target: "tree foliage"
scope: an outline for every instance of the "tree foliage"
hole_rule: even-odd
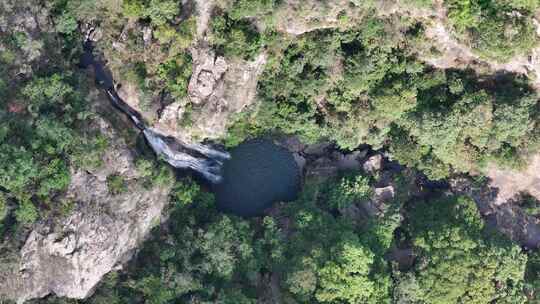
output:
[[[441,199],[415,208],[409,230],[412,236],[415,246],[420,249],[420,258],[425,260],[416,267],[415,275],[420,290],[418,299],[426,303],[488,303],[495,301],[517,303],[524,303],[525,300],[522,293],[524,275],[527,258],[518,247],[496,235],[487,237],[484,224],[472,200],[464,197],[454,197]]]
[[[340,209],[345,208],[351,204],[356,202],[360,200],[369,198],[371,194],[371,190],[368,178],[360,175],[350,176],[341,178],[338,184],[334,185],[330,191],[329,198],[329,202],[332,207]]]
[[[525,278],[527,296],[532,302],[540,300],[540,252],[532,252],[529,256],[528,262],[527,262]]]
[[[260,52],[262,44],[261,36],[251,23],[245,20],[235,20],[226,15],[224,15],[215,17],[212,21],[212,41],[216,48],[222,52],[226,57],[237,57],[245,59],[252,59]]]
[[[464,0],[448,0],[444,2],[449,8],[449,18],[457,31],[465,39],[470,38],[472,47],[482,56],[489,59],[494,59],[501,62],[506,62],[513,56],[523,54],[529,51],[536,45],[538,40],[532,18],[532,16],[538,6],[538,1],[516,1],[498,0],[494,1]]]
[[[412,58],[403,46],[419,32],[418,25],[405,23],[401,25],[410,32],[401,36],[389,31],[387,21],[380,19],[367,19],[361,28],[354,28],[344,32],[328,30],[308,33],[293,41],[285,41],[269,60],[260,82],[258,90],[261,103],[250,115],[243,114],[231,128],[229,136],[234,139],[253,136],[270,131],[299,135],[304,141],[311,142],[323,139],[335,140],[342,149],[353,149],[362,144],[369,144],[376,148],[389,147],[393,157],[402,163],[425,171],[431,179],[442,179],[454,171],[467,172],[480,169],[486,162],[495,162],[508,166],[519,165],[518,151],[529,145],[535,138],[534,131],[538,118],[536,95],[522,78],[512,74],[482,78],[473,71],[436,70]]]

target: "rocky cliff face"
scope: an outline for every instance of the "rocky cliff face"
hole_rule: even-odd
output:
[[[227,128],[234,115],[241,112],[247,107],[255,102],[258,77],[263,72],[267,57],[264,53],[259,54],[253,61],[246,61],[239,59],[226,59],[221,56],[217,56],[212,49],[203,42],[190,50],[193,60],[193,71],[188,88],[188,97],[176,101],[162,109],[155,108],[145,111],[140,110],[140,98],[137,87],[130,83],[123,83],[118,92],[121,98],[133,108],[139,111],[148,121],[153,122],[150,126],[166,136],[172,136],[181,141],[188,142],[195,142],[205,139],[215,139],[224,136]]]
[[[196,22],[195,40],[189,50],[192,60],[192,72],[187,90],[188,96],[184,98],[179,98],[170,104],[162,108],[153,105],[143,110],[140,106],[142,97],[139,89],[136,85],[125,80],[121,80],[121,86],[118,90],[120,97],[133,108],[140,112],[151,124],[152,128],[167,136],[171,136],[183,142],[196,142],[206,139],[215,139],[223,137],[235,114],[242,112],[245,108],[255,103],[258,78],[263,71],[267,60],[267,55],[263,52],[250,61],[234,58],[227,58],[218,55],[209,45],[209,24],[213,11],[216,6],[216,0],[202,1],[196,0],[194,4],[194,15]]]
[[[48,221],[37,224],[27,239],[21,251],[19,264],[6,270],[0,276],[6,279],[0,283],[0,298],[9,298],[22,302],[28,299],[43,297],[51,293],[71,298],[84,298],[90,295],[94,288],[104,275],[130,258],[140,243],[145,239],[151,228],[160,222],[161,213],[167,202],[170,185],[149,187],[143,184],[141,173],[136,170],[132,153],[125,142],[105,120],[98,118],[95,126],[108,138],[110,145],[102,157],[104,164],[101,168],[90,171],[74,169],[72,173],[72,180],[64,199],[76,202],[75,210],[68,216],[55,222]],[[127,190],[120,194],[112,194],[107,185],[107,177],[111,174],[121,175],[126,181]]]
[[[193,72],[188,87],[189,101],[193,106],[191,111],[186,109],[186,101],[177,101],[167,106],[162,112],[154,126],[158,131],[186,142],[191,142],[198,139],[214,139],[224,136],[234,114],[239,113],[255,102],[257,83],[258,77],[263,71],[267,59],[264,53],[260,54],[252,61],[245,61],[238,59],[226,59],[220,56],[216,56],[215,52],[208,47],[200,46],[192,49],[193,65]],[[189,125],[178,123],[188,115],[191,122]]]

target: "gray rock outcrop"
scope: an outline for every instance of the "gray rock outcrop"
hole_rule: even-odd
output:
[[[267,57],[265,53],[261,53],[253,61],[246,61],[238,59],[227,59],[216,55],[214,51],[208,47],[201,45],[192,49],[193,71],[188,88],[188,97],[184,100],[178,100],[164,108],[159,118],[152,127],[162,133],[185,142],[195,142],[199,139],[215,139],[224,136],[229,125],[232,121],[233,115],[238,114],[255,102],[258,77],[263,71]]]

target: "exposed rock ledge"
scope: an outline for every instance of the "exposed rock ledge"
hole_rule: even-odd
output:
[[[160,112],[157,108],[147,111],[142,111],[139,105],[140,99],[137,88],[133,84],[125,83],[118,90],[118,95],[131,107],[140,113],[150,123],[150,127],[167,136],[171,136],[183,142],[191,143],[200,141],[204,139],[216,139],[224,136],[229,125],[232,121],[233,116],[241,112],[256,101],[257,87],[258,78],[263,71],[268,57],[265,53],[260,53],[252,62],[239,59],[226,59],[221,56],[217,56],[213,50],[203,42],[190,50],[193,60],[193,73],[190,79],[188,89],[188,97],[178,100],[167,106]]]
[[[135,167],[133,158],[125,142],[117,136],[109,124],[102,119],[98,119],[98,129],[109,138],[110,146],[103,156],[105,165],[91,173],[83,170],[76,170],[72,175],[72,179],[65,198],[77,202],[77,207],[68,217],[55,223],[47,222],[37,224],[27,239],[21,251],[18,269],[0,270],[0,299],[5,298],[16,300],[20,303],[33,298],[40,298],[50,294],[72,298],[84,298],[90,295],[102,277],[117,266],[128,260],[153,226],[159,223],[161,212],[167,201],[170,186],[155,186],[145,188]],[[121,174],[127,181],[128,192],[112,196],[107,187],[106,176],[112,173]]]
[[[521,192],[526,192],[528,193],[540,201],[540,153],[527,158],[527,166],[521,170],[509,170],[504,168],[500,168],[494,164],[490,164],[487,169],[486,174],[491,180],[491,186],[498,189],[498,194],[494,204],[500,205],[507,202],[517,196]]]
[[[267,57],[265,53],[261,53],[253,61],[246,61],[238,59],[226,59],[220,56],[216,56],[215,52],[206,46],[199,46],[191,51],[193,59],[193,71],[188,88],[189,100],[179,100],[167,106],[161,114],[157,122],[153,124],[154,128],[165,134],[186,142],[192,142],[203,139],[215,139],[224,136],[233,116],[255,102],[258,77],[263,71]],[[192,106],[191,110],[185,108],[189,102]],[[187,119],[189,123],[181,123]]]

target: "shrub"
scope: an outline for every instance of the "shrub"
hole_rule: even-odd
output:
[[[38,219],[39,215],[37,208],[34,205],[29,199],[23,199],[23,200],[19,202],[19,205],[15,212],[15,217],[17,221],[18,222],[24,225],[32,224],[33,223]]]
[[[500,1],[460,0],[449,0],[445,1],[449,8],[449,18],[462,40],[466,40],[470,39],[472,48],[482,57],[500,62],[505,62],[517,54],[524,54],[531,50],[537,43],[537,37],[533,23],[532,16],[535,10],[538,5],[537,1],[510,1],[504,0]],[[515,14],[515,10],[519,10],[519,14]]]
[[[69,99],[74,92],[74,88],[67,83],[63,75],[58,74],[54,74],[49,77],[43,77],[34,79],[23,88],[22,92],[29,102],[28,106],[30,112],[37,114],[42,106],[50,106],[52,105],[60,107],[63,105],[68,104]]]
[[[80,143],[74,147],[72,158],[73,164],[79,167],[89,169],[94,169],[100,167],[103,163],[102,157],[104,152],[109,146],[109,141],[107,137],[103,135],[99,134],[85,134],[80,136]]]
[[[521,291],[527,257],[522,253],[520,248],[501,236],[497,235],[488,235],[484,230],[484,223],[472,199],[463,197],[449,197],[428,203],[416,204],[412,211],[409,232],[418,251],[420,259],[426,262],[417,264],[415,274],[423,301],[427,303],[489,303],[494,301],[504,303],[524,303]]]
[[[192,72],[192,59],[188,52],[174,57],[159,65],[157,73],[160,80],[164,82],[166,90],[170,92],[175,98],[179,98],[187,96],[187,89]]]
[[[530,252],[527,264],[525,278],[526,285],[525,286],[527,295],[531,303],[536,303],[536,301],[540,301],[540,252]]]
[[[329,194],[328,203],[334,208],[340,209],[345,208],[350,205],[360,200],[369,198],[371,194],[371,189],[369,183],[369,178],[359,175],[355,176],[350,176],[341,178],[339,182],[334,185],[329,186],[331,187]]]
[[[140,0],[123,0],[123,12],[126,16],[136,18],[140,18],[144,16],[144,5],[142,1]]]
[[[173,199],[177,202],[182,205],[187,205],[191,204],[201,191],[200,186],[194,181],[190,178],[185,178],[185,179],[177,181],[173,189]]]
[[[215,17],[212,21],[212,43],[228,57],[237,57],[245,59],[253,59],[259,52],[262,46],[262,40],[259,33],[249,21],[243,20],[232,20],[227,15]]]
[[[68,167],[64,161],[57,159],[53,159],[48,166],[44,167],[40,173],[40,177],[41,181],[37,194],[43,197],[47,197],[51,193],[54,191],[61,191],[65,190],[68,186],[71,180],[70,172]]]
[[[138,172],[142,178],[150,177],[153,175],[154,171],[154,162],[150,160],[142,158],[136,160],[136,167]]]
[[[489,59],[493,59],[499,62],[505,62],[517,55],[525,54],[531,50],[538,42],[535,26],[530,18],[522,17],[509,17],[505,16],[486,20],[480,23],[476,29],[472,32],[473,42],[472,46],[480,56]]]
[[[77,30],[78,24],[76,19],[72,14],[68,13],[65,13],[61,15],[56,19],[56,30],[61,33],[64,34],[70,34]]]
[[[320,289],[315,294],[317,300],[323,303],[367,303],[369,299],[375,291],[374,283],[369,276],[374,259],[374,254],[367,248],[360,244],[352,243],[345,243],[337,248],[333,248],[334,258],[326,263],[318,272]]]
[[[536,216],[540,215],[540,202],[534,197],[529,194],[525,193],[522,193],[520,199],[520,206],[525,213],[531,216]]]
[[[116,174],[112,174],[108,176],[107,177],[107,186],[111,194],[115,195],[123,193],[127,191],[127,187],[125,179],[120,175]]]
[[[173,171],[169,165],[164,163],[165,162],[159,162],[156,167],[154,171],[154,173],[152,177],[152,182],[156,185],[160,186],[164,186],[170,184],[171,184],[174,179],[174,175]]]
[[[152,23],[158,26],[162,25],[171,20],[180,12],[180,2],[171,0],[151,0],[145,7],[142,13],[145,17],[151,18]]]

